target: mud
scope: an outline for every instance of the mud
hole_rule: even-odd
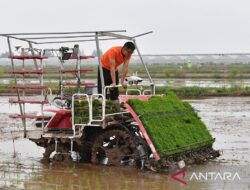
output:
[[[9,106],[8,101],[9,97],[0,97],[0,104],[1,109],[0,114],[1,119],[0,124],[0,189],[95,189],[162,189],[166,190],[177,189],[250,189],[250,142],[249,138],[250,132],[249,126],[250,120],[250,97],[225,97],[197,100],[186,100],[192,104],[208,127],[212,134],[216,139],[213,148],[222,150],[223,154],[217,159],[209,163],[187,167],[184,179],[186,185],[176,181],[171,178],[171,174],[177,170],[173,168],[169,175],[162,173],[157,173],[146,171],[142,171],[128,167],[110,167],[79,163],[55,164],[45,164],[41,162],[44,153],[44,149],[37,146],[31,141],[22,138],[22,130],[20,121],[10,120],[7,115],[18,111],[18,106]],[[222,175],[226,172],[233,174],[237,173],[240,178],[228,178],[224,181],[221,177],[216,179],[210,178],[204,179],[191,178],[194,173],[198,175],[200,173],[204,175],[209,172],[219,173]],[[40,109],[34,105],[28,105],[27,109],[34,112]]]
[[[250,127],[250,97],[235,97],[233,98],[227,97],[223,98],[214,98],[202,100],[191,100],[189,101],[192,105],[198,112],[202,119],[204,121],[211,132],[216,139],[214,146],[215,149],[223,149],[223,155],[218,158],[218,161],[223,162],[229,164],[250,164]]]

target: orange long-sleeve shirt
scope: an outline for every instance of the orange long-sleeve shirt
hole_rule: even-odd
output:
[[[123,63],[131,58],[131,55],[124,57],[122,54],[122,46],[117,46],[113,47],[108,50],[103,54],[101,58],[102,66],[107,69],[110,70],[110,58],[115,60],[116,65],[115,66],[115,70],[117,70],[119,65],[123,64]]]

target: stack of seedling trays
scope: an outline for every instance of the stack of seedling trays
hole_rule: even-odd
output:
[[[86,100],[76,100],[74,103],[74,107],[75,123],[78,124],[85,124],[89,122],[89,108],[88,101]],[[94,120],[101,120],[102,118],[102,102],[97,99],[95,99],[94,98],[92,106],[93,105],[92,109],[93,117]],[[106,100],[106,108],[105,113],[108,114],[115,113],[115,112],[112,101],[110,100]]]
[[[204,161],[218,156],[218,152],[212,149],[212,145],[215,140],[210,133],[205,125],[189,103],[181,101],[174,93],[170,93],[162,96],[152,96],[149,100],[145,101],[134,98],[127,101],[137,114],[144,126],[156,149],[161,158],[167,159],[170,158],[177,161],[183,159],[187,161],[194,162]]]

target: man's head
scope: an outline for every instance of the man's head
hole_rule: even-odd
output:
[[[123,46],[122,50],[122,54],[125,56],[129,56],[130,55],[134,52],[135,48],[135,47],[134,43],[130,42],[126,42]]]

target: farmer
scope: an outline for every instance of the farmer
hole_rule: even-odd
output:
[[[126,42],[123,46],[116,46],[111,48],[104,53],[101,58],[102,67],[104,80],[104,85],[107,86],[112,86],[114,87],[110,89],[110,94],[108,98],[117,102],[118,102],[119,91],[117,87],[114,86],[119,84],[118,67],[119,65],[123,64],[121,79],[121,83],[122,87],[126,89],[127,87],[126,83],[125,82],[125,78],[127,74],[128,70],[128,65],[132,54],[135,49],[135,47],[134,43],[130,42]],[[98,93],[100,93],[101,95],[102,90],[101,79],[100,75],[100,71],[98,68]]]

